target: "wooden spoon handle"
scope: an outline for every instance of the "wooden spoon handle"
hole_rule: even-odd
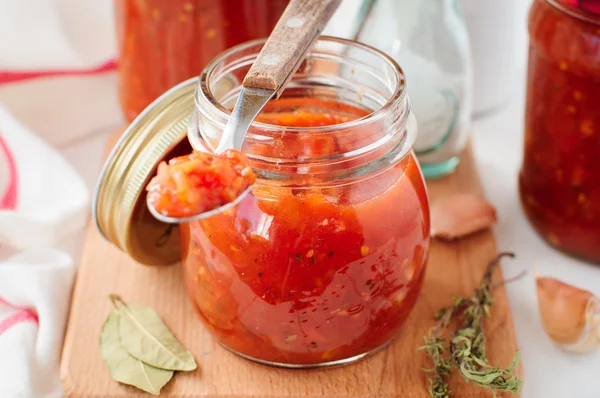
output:
[[[313,43],[319,36],[342,0],[291,0],[287,7],[243,81],[243,86],[250,88],[261,88],[277,91],[277,98],[282,91],[284,87],[299,67],[306,53]]]

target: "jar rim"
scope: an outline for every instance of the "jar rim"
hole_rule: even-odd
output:
[[[406,86],[405,73],[398,63],[388,55],[372,46],[352,40],[325,35],[318,38],[317,42],[326,42],[354,46],[352,47],[365,50],[372,54],[375,54],[385,61],[398,76],[402,84],[398,84],[394,92],[389,98],[384,105],[364,116],[357,119],[329,126],[298,127],[285,126],[286,131],[300,133],[309,131],[317,133],[321,131],[333,131],[360,127],[366,123],[370,123],[384,117],[385,113],[395,104],[404,100],[407,94]],[[239,44],[229,49],[214,59],[204,68],[199,77],[196,91],[194,97],[195,102],[198,110],[201,106],[199,102],[202,99],[209,102],[219,113],[221,117],[227,118],[231,115],[231,111],[223,106],[214,96],[209,84],[209,79],[216,68],[223,60],[232,55],[241,51],[266,42],[267,38],[261,38]],[[281,130],[281,126],[254,121],[251,126],[270,131]],[[404,118],[408,119],[408,111]]]
[[[600,14],[598,14],[581,7],[577,7],[566,3],[561,0],[544,0],[556,9],[572,17],[591,23],[595,25],[600,25]]]
[[[397,162],[409,155],[416,138],[416,121],[411,112],[404,71],[391,57],[371,46],[351,40],[327,36],[317,39],[314,49],[307,54],[307,61],[292,79],[289,89],[310,90],[311,84],[326,91],[332,89],[333,96],[328,98],[341,103],[359,101],[368,113],[359,118],[341,123],[322,126],[292,127],[254,121],[250,126],[244,142],[249,147],[244,151],[251,161],[259,179],[278,184],[304,184],[307,180],[341,184],[356,178],[364,178]],[[228,50],[209,63],[200,74],[194,95],[195,109],[189,120],[188,139],[195,150],[215,151],[231,112],[224,104],[231,105],[242,86],[243,72],[239,76],[234,73],[248,68],[261,50],[266,39],[257,39],[239,45]],[[281,139],[282,134],[296,137],[339,138],[349,145],[335,145],[336,150],[332,152],[307,152],[300,155],[292,151],[280,150],[261,152],[260,148],[271,147]],[[309,91],[308,97],[314,96],[313,92]]]

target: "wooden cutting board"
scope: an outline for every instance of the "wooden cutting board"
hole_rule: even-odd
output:
[[[151,306],[156,309],[177,337],[196,357],[198,368],[195,372],[176,373],[171,382],[162,390],[161,396],[171,398],[385,398],[428,398],[426,376],[419,368],[431,366],[424,354],[416,351],[432,322],[433,314],[438,308],[450,304],[452,296],[470,294],[480,281],[486,265],[498,253],[492,231],[482,232],[454,243],[433,241],[423,290],[417,304],[398,338],[388,347],[374,356],[347,366],[318,370],[286,370],[264,366],[239,358],[214,343],[197,318],[186,295],[180,266],[150,267],[139,265],[100,236],[94,227],[90,225],[74,290],[61,364],[61,376],[67,398],[116,398],[153,396],[137,389],[114,382],[99,353],[99,333],[104,320],[112,308],[107,296],[111,293],[118,293],[127,301]],[[495,300],[491,320],[487,323],[488,355],[492,365],[508,366],[517,347],[511,314],[504,287],[494,290]],[[431,201],[454,192],[482,192],[474,159],[468,148],[458,169],[453,175],[427,184]],[[457,374],[451,387],[454,398],[492,397],[480,388],[463,382]],[[496,281],[503,277],[497,268]]]

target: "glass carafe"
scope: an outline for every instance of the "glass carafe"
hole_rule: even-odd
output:
[[[419,132],[415,148],[425,176],[430,179],[450,174],[458,165],[460,155],[467,143],[472,107],[472,77],[469,41],[466,26],[461,16],[456,0],[377,0],[363,2],[363,9],[359,16],[362,21],[361,27],[357,34],[357,40],[385,52],[402,65],[409,83],[407,88],[411,101],[411,108],[418,120]]]

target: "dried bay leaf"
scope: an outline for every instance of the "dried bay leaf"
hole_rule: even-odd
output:
[[[126,384],[134,386],[151,394],[158,395],[163,386],[169,382],[173,375],[173,371],[155,368],[142,362],[131,356],[121,344],[119,336],[119,330],[120,316],[118,310],[113,310],[108,317],[102,328],[100,342],[101,354],[109,369],[114,380]]]
[[[120,314],[119,327],[119,333],[122,346],[128,351],[130,355],[147,364],[161,369],[172,370],[190,371],[196,369],[197,365],[191,353],[184,348],[173,335],[157,313],[151,308],[125,304],[119,296],[111,296],[111,301],[119,303],[118,310]]]

